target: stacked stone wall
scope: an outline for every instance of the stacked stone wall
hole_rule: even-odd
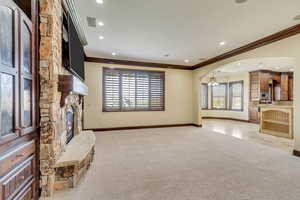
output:
[[[79,104],[79,97],[76,95],[70,95],[66,100],[66,106],[60,108],[60,102],[61,94],[58,90],[58,76],[61,74],[70,74],[62,65],[62,14],[63,12],[61,0],[39,0],[40,22],[40,45],[39,49],[40,57],[39,67],[40,83],[40,119],[41,123],[40,138],[40,175],[41,198],[53,196],[55,177],[55,169],[54,167],[56,162],[65,148],[66,144],[66,110],[68,106],[73,106],[75,109],[75,121],[76,127],[75,133],[79,133],[82,129],[82,105]]]

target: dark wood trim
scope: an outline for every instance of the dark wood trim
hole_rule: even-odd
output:
[[[126,65],[133,66],[148,67],[157,68],[172,69],[189,70],[193,70],[192,67],[193,66],[175,65],[171,64],[159,63],[143,62],[135,61],[123,60],[111,59],[103,58],[89,57],[85,57],[85,62],[103,63],[112,64]]]
[[[75,94],[79,95],[79,104],[81,104],[83,97],[84,96],[88,95],[88,89],[87,85],[74,75],[59,75],[59,79],[58,90],[59,91],[62,93],[60,102],[60,106],[63,107],[65,104],[65,99],[71,94]]]
[[[201,125],[199,124],[193,124],[195,123],[191,124],[191,126],[198,127],[198,128],[202,128],[202,123]]]
[[[300,24],[293,26],[283,30],[271,35],[258,40],[238,48],[220,55],[205,61],[193,66],[192,69],[194,70],[220,61],[228,58],[233,57],[246,52],[253,50],[258,48],[275,42],[295,35],[300,33]]]
[[[90,130],[96,132],[110,131],[123,130],[141,129],[146,129],[157,128],[161,128],[178,127],[189,126],[202,127],[202,125],[199,125],[191,123],[187,123],[185,124],[176,124],[160,125],[143,126],[137,126],[125,127],[121,127],[105,128],[100,128],[84,129],[85,130]]]
[[[248,120],[237,119],[233,118],[221,117],[202,117],[202,119],[211,119],[226,120],[238,121],[240,122],[253,123]]]
[[[300,33],[300,24],[293,26],[263,38],[255,41],[243,46],[230,51],[200,63],[193,66],[176,65],[161,63],[141,62],[137,61],[123,60],[112,59],[102,58],[91,57],[85,56],[85,62],[106,63],[113,64],[128,65],[146,67],[161,68],[170,69],[193,70],[218,62],[225,59],[233,57],[238,55],[258,48],[287,38],[296,35]]]
[[[300,151],[294,150],[293,151],[293,155],[297,157],[300,157]]]
[[[35,84],[35,95],[33,101],[35,102],[35,106],[33,109],[35,112],[36,117],[35,118],[35,124],[36,130],[35,132],[37,136],[36,143],[36,154],[35,159],[36,157],[36,161],[35,165],[36,167],[35,171],[37,180],[36,179],[35,184],[34,199],[39,199],[40,197],[41,192],[40,185],[40,153],[40,108],[39,110],[40,101],[39,103],[40,97],[40,85],[39,64],[39,60],[40,56],[39,52],[40,40],[39,33],[40,35],[39,28],[39,23],[40,25],[39,16],[39,1],[37,0],[31,0],[32,13],[31,16],[32,21],[33,25],[33,30],[34,50],[35,56],[33,60],[35,68],[35,75],[34,73],[35,79],[34,78]]]

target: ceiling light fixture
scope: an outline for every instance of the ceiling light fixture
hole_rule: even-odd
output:
[[[294,68],[290,68],[289,71],[293,72],[294,70]]]
[[[227,43],[223,41],[218,44],[221,46],[223,46]]]
[[[211,75],[210,79],[208,83],[208,86],[215,86],[219,85],[219,84],[216,79],[216,72],[213,72],[212,77]]]
[[[189,63],[189,60],[187,59],[183,61],[186,63]]]
[[[236,64],[239,66],[241,66],[241,63]]]
[[[101,40],[105,39],[103,38],[105,37],[100,35],[99,38]]]
[[[97,0],[95,1],[99,4],[103,4],[105,2],[102,0]]]
[[[274,68],[277,70],[279,70],[281,68],[277,66],[277,67]]]
[[[116,56],[116,53],[114,52],[111,54],[114,56]]]
[[[98,24],[100,26],[104,26],[104,23],[101,21],[99,21]]]

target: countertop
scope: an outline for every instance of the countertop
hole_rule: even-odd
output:
[[[257,105],[260,107],[273,108],[290,108],[288,109],[293,108],[294,108],[294,105],[285,105],[271,104],[261,104]]]

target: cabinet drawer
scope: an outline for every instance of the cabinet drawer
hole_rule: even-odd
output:
[[[2,176],[9,171],[15,166],[19,163],[27,158],[32,155],[35,151],[35,141],[33,140],[29,142],[28,142],[17,147],[9,152],[4,154],[5,155],[0,155],[0,176]]]
[[[22,188],[26,188],[27,186],[32,184],[32,180],[34,180],[35,172],[35,156],[31,156],[3,177],[0,181],[1,186],[0,190],[0,194],[1,194],[0,200],[13,199],[11,198],[19,194],[22,189]]]
[[[34,198],[35,184],[34,179],[32,179],[20,192],[17,196],[12,199],[15,200],[32,200],[36,198]]]

